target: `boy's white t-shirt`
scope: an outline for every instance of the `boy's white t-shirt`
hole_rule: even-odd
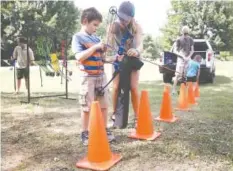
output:
[[[23,69],[21,68],[26,68],[27,66],[27,50],[26,46],[24,49],[20,46],[16,46],[13,53],[13,58],[17,60],[16,64],[16,68]],[[33,61],[34,60],[34,56],[33,52],[31,48],[27,49],[29,50],[29,57],[30,61]]]

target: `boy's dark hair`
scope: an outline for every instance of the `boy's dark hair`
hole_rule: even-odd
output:
[[[18,37],[18,39],[19,43],[23,43],[26,44],[27,42],[26,38],[24,37]]]
[[[85,18],[86,18],[88,22],[89,23],[94,20],[100,20],[98,21],[102,22],[102,16],[96,8],[92,7],[90,8],[88,8],[83,11],[81,17],[81,22],[82,24]]]

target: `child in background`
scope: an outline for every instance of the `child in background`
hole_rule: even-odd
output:
[[[199,55],[195,55],[193,59],[189,61],[187,69],[186,78],[187,76],[187,82],[191,82],[193,83],[193,87],[195,91],[196,85],[196,84],[199,80],[200,72],[200,64],[202,57]]]

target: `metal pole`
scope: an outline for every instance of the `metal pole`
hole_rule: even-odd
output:
[[[40,75],[41,83],[41,87],[43,87],[43,83],[41,82],[43,82],[42,77],[42,72],[40,66],[38,66],[39,68]]]
[[[14,89],[16,92],[16,73],[15,60],[13,61],[14,69]]]
[[[27,28],[27,62],[28,76],[27,86],[28,90],[28,103],[30,103],[30,66],[29,51],[29,46],[28,48],[29,41],[28,40],[29,38],[28,33],[29,35],[28,29],[29,25]]]
[[[63,61],[62,62],[62,66],[61,79],[61,84],[63,84],[63,78],[62,78],[64,66],[65,65],[64,62],[64,57],[65,59],[64,54],[64,40],[61,40],[61,56]]]
[[[64,67],[62,63],[62,65],[61,78],[61,84],[63,84],[63,76],[62,78],[63,73],[63,69]]]
[[[65,76],[66,84],[66,99],[68,99],[68,78],[67,80],[68,76],[68,72],[67,59],[67,37],[66,35],[65,46],[65,67],[66,71],[65,69],[66,73],[66,78]]]

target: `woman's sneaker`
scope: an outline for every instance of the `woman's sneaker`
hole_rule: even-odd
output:
[[[114,112],[111,116],[111,119],[114,123],[115,121],[115,114]]]
[[[116,129],[115,125],[114,127],[115,119],[115,113],[113,113],[110,118],[110,121],[107,127],[112,129]]]

